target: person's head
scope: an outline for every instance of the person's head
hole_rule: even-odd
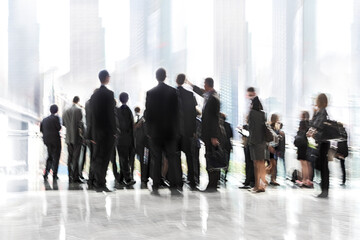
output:
[[[166,72],[164,68],[159,68],[156,72],[156,79],[161,82],[164,82],[166,78]]]
[[[309,112],[307,111],[302,111],[301,114],[300,119],[301,117],[301,121],[302,120],[308,121],[310,118]]]
[[[183,73],[179,74],[178,74],[176,79],[176,83],[180,86],[182,86],[184,84],[186,76],[184,75],[186,74],[181,74]]]
[[[122,104],[126,104],[127,103],[129,99],[129,95],[125,92],[123,92],[119,95],[119,99]]]
[[[76,95],[73,99],[73,103],[76,104],[80,101],[80,98],[77,96]]]
[[[213,90],[214,86],[214,81],[213,79],[209,77],[210,78],[206,78],[204,82],[204,88],[206,92]]]
[[[138,107],[134,107],[136,108],[134,109],[135,113],[140,113],[140,107],[136,106]]]
[[[105,85],[109,83],[110,79],[110,76],[107,70],[103,70],[99,72],[98,76],[101,83],[101,84]]]
[[[54,104],[50,106],[50,113],[52,114],[56,114],[58,111],[58,106],[55,104]]]
[[[278,114],[274,113],[273,115],[272,113],[270,120],[272,125],[273,124],[274,124],[279,121],[279,117]]]
[[[318,95],[316,101],[316,106],[320,109],[326,108],[328,104],[328,100],[326,95],[323,93],[322,93]]]
[[[221,112],[220,113],[220,118],[222,118],[225,122],[226,120],[226,114],[225,114]]]
[[[247,93],[246,97],[251,100],[252,99],[256,96],[256,92],[254,87],[250,87],[248,88],[247,89]]]
[[[252,100],[251,108],[252,110],[261,111],[263,110],[263,107],[258,97],[256,95]]]

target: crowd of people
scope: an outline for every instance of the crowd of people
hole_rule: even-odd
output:
[[[140,107],[134,108],[135,118],[127,103],[130,97],[124,91],[118,96],[122,106],[117,107],[113,92],[106,87],[110,80],[110,74],[105,70],[100,71],[98,75],[101,85],[92,95],[85,105],[85,119],[77,95],[73,99],[73,105],[64,111],[61,124],[66,128],[66,140],[68,155],[68,175],[70,184],[87,183],[89,189],[93,189],[99,192],[111,192],[106,186],[106,176],[109,163],[111,162],[115,181],[115,188],[129,187],[136,183],[133,176],[135,158],[139,159],[141,171],[141,188],[149,188],[152,195],[159,195],[159,188],[165,186],[169,188],[172,195],[182,195],[184,181],[192,191],[198,191],[200,182],[200,167],[199,154],[202,140],[205,146],[206,168],[209,180],[205,192],[216,192],[220,179],[226,182],[232,144],[233,131],[230,124],[226,121],[226,115],[220,112],[220,98],[214,87],[214,81],[211,77],[204,80],[204,89],[191,83],[184,74],[179,74],[176,79],[177,87],[174,88],[164,83],[167,76],[165,69],[160,68],[155,72],[158,85],[146,93],[145,110],[142,117]],[[246,171],[245,183],[240,188],[249,189],[253,192],[265,192],[267,185],[279,186],[277,179],[277,161],[282,160],[285,174],[285,134],[278,114],[272,114],[269,122],[254,88],[250,87],[246,90],[250,105],[245,124],[242,129]],[[311,121],[308,112],[302,112],[299,128],[294,143],[298,150],[298,158],[302,167],[302,176],[295,183],[302,187],[313,188],[312,180],[314,165],[321,171],[321,186],[322,192],[318,197],[328,197],[329,173],[327,156],[330,146],[329,141],[318,137],[324,130],[324,123],[328,118],[326,110],[327,98],[325,94],[320,94],[317,99],[315,112]],[[43,139],[48,151],[48,156],[43,176],[46,181],[51,169],[54,182],[58,179],[57,174],[61,150],[61,141],[60,137],[61,123],[56,105],[52,105],[50,109],[51,115],[41,121],[40,130],[43,134]],[[341,159],[344,172],[343,185],[346,179],[345,174],[344,159],[347,155],[347,141],[342,141],[337,144],[339,150],[335,156]],[[87,148],[90,156],[88,180],[84,178],[83,174]],[[186,179],[183,179],[183,172],[181,162],[181,152],[185,154],[187,166]],[[197,110],[197,103],[194,93],[204,98],[202,111]],[[193,91],[185,90],[184,84],[189,85]],[[270,175],[270,184],[266,179],[266,174]],[[148,183],[151,178],[152,185]],[[117,153],[119,161],[117,165]]]

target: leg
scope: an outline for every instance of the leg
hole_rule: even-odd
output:
[[[80,180],[79,175],[79,169],[80,157],[82,148],[82,144],[81,143],[73,144],[74,148],[72,163],[72,170],[73,178],[75,181],[79,181]]]
[[[182,179],[182,175],[181,162],[179,155],[180,153],[177,149],[177,141],[173,140],[169,140],[169,141],[165,143],[165,149],[166,157],[168,160],[168,179],[170,182],[170,188],[177,189],[181,190],[183,185]]]
[[[150,142],[150,152],[151,156],[150,169],[150,177],[152,178],[153,182],[153,190],[157,190],[159,188],[161,179],[162,159],[162,152],[161,143],[153,139],[150,139],[149,144]]]
[[[53,159],[53,163],[52,167],[53,171],[53,178],[56,179],[57,179],[58,168],[59,162],[61,151],[61,142],[59,141],[58,143],[54,145]]]
[[[329,173],[328,162],[328,158],[327,154],[329,149],[329,143],[327,142],[325,142],[320,144],[319,155],[319,159],[321,166],[321,187],[322,193],[325,197],[328,195],[329,185]]]
[[[192,142],[192,138],[190,137],[185,137],[187,138],[183,138],[182,143],[183,149],[185,153],[186,157],[188,170],[187,179],[190,183],[191,188],[196,186],[195,176],[194,163],[194,161],[193,154],[191,146]],[[180,169],[181,167],[181,161],[180,163]]]
[[[209,181],[209,182],[207,186],[206,191],[217,191],[217,185],[220,178],[220,171],[218,170],[211,170],[207,168],[208,175]],[[210,140],[206,141],[205,142],[206,153],[208,153],[211,151],[212,145]],[[207,161],[207,166],[209,165],[208,162],[209,163],[208,159],[206,159]]]
[[[101,188],[106,187],[106,174],[109,163],[114,147],[114,141],[111,137],[111,139],[103,139],[96,141],[96,144],[94,150],[94,158],[93,163],[94,167],[92,168],[94,173],[94,186],[97,188]]]
[[[196,185],[199,185],[200,181],[200,164],[199,155],[200,149],[197,145],[197,144],[194,139],[192,145],[193,153],[193,157],[194,173],[194,177]]]
[[[340,161],[342,172],[342,184],[345,184],[346,180],[346,174],[345,163],[345,159],[340,159]]]
[[[131,178],[130,176],[129,157],[130,153],[129,152],[129,148],[128,146],[124,146],[118,145],[117,148],[119,154],[120,170],[125,182],[130,182]]]
[[[67,160],[68,170],[69,182],[73,182],[74,181],[73,176],[73,158],[74,148],[73,144],[69,143],[67,144],[68,154],[68,162]]]
[[[50,144],[45,145],[47,146],[48,157],[47,157],[45,170],[44,174],[44,178],[47,178],[48,175],[52,165],[53,160],[52,156],[53,158],[52,149],[52,145]]]

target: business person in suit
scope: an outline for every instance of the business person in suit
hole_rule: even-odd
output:
[[[150,144],[151,162],[151,176],[153,180],[153,190],[151,194],[158,195],[158,189],[160,185],[161,178],[162,158],[164,152],[169,164],[168,175],[168,179],[170,182],[170,190],[173,195],[177,195],[181,194],[182,188],[182,174],[180,158],[177,155],[177,141],[179,137],[179,133],[178,129],[179,123],[179,107],[177,90],[165,84],[166,74],[165,69],[161,68],[156,71],[156,78],[158,81],[158,85],[147,92],[146,101],[146,107],[145,118],[148,130]]]
[[[219,97],[217,93],[214,88],[214,80],[211,78],[206,78],[204,82],[204,90],[194,85],[187,80],[186,81],[189,85],[193,87],[194,92],[203,97],[204,99],[202,114],[202,134],[201,132],[202,139],[205,144],[206,153],[210,153],[212,151],[212,147],[220,144],[221,133],[220,126],[220,102]],[[205,192],[213,192],[217,191],[217,184],[220,178],[220,171],[212,169],[207,158],[207,170],[209,178],[209,182]]]
[[[59,111],[57,105],[51,105],[50,110],[51,115],[47,117],[41,122],[40,127],[41,133],[42,131],[44,144],[46,145],[48,153],[48,157],[46,162],[46,166],[43,177],[44,177],[44,180],[47,180],[50,169],[52,169],[53,173],[53,179],[56,181],[58,178],[57,174],[59,161],[61,150],[61,143],[59,131],[61,130],[61,126],[59,117],[55,114]]]
[[[102,86],[92,95],[90,101],[91,115],[91,134],[95,143],[94,144],[94,148],[92,168],[94,175],[94,181],[90,183],[90,187],[92,184],[97,192],[111,192],[106,186],[106,174],[109,162],[113,152],[115,142],[116,132],[115,105],[114,93],[106,87],[110,80],[110,74],[105,70],[100,71],[98,76]]]
[[[121,176],[123,177],[123,182],[126,186],[130,186],[136,183],[133,179],[131,175],[130,162],[134,146],[134,139],[133,135],[134,121],[132,113],[130,109],[127,104],[129,97],[127,93],[123,92],[119,95],[119,99],[122,104],[119,108],[116,109],[117,113],[117,117],[119,129],[119,134],[117,144],[117,149],[119,157],[120,165]]]
[[[177,89],[180,102],[179,107],[180,105],[180,150],[184,152],[186,156],[188,172],[187,176],[187,180],[189,181],[191,190],[197,190],[195,178],[194,173],[194,167],[200,165],[193,162],[197,159],[193,157],[192,146],[193,141],[196,131],[196,118],[197,114],[196,109],[197,102],[195,98],[193,93],[183,88],[186,77],[184,74],[178,74],[176,81],[178,85]]]
[[[80,176],[79,171],[80,167],[79,165],[80,155],[84,138],[85,129],[84,128],[82,109],[78,105],[80,99],[77,95],[73,99],[73,103],[72,107],[66,110],[63,114],[63,124],[66,128],[66,139],[65,139],[68,149],[68,165],[69,183],[82,183],[79,177]]]

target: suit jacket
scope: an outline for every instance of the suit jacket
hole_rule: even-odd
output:
[[[91,96],[90,103],[90,117],[91,135],[94,141],[99,141],[113,138],[116,133],[115,105],[114,93],[103,85]]]
[[[251,110],[249,114],[248,120],[249,130],[249,135],[248,142],[250,145],[261,144],[265,144],[265,122],[266,120],[265,113],[262,111]]]
[[[40,130],[43,134],[43,140],[46,145],[49,144],[60,144],[60,136],[59,131],[61,130],[61,126],[59,117],[54,115],[47,116],[49,117],[44,118],[40,125]]]
[[[122,105],[121,107],[117,108],[116,109],[117,113],[116,116],[118,120],[119,132],[118,145],[123,146],[133,146],[134,144],[133,131],[134,125],[134,121],[133,117],[132,112],[128,106],[126,105]]]
[[[147,129],[148,133],[151,138],[155,138],[163,140],[172,140],[177,138],[179,134],[179,107],[177,91],[173,88],[169,86],[162,82],[160,82],[157,86],[147,92],[146,101],[146,110],[144,114],[146,121]]]
[[[197,103],[193,93],[185,89],[181,86],[177,87],[180,102],[179,107],[180,105],[180,116],[182,135],[188,137],[192,137],[196,131],[196,107]]]
[[[91,129],[92,129],[91,124],[91,111],[90,98],[85,104],[85,108],[86,124],[86,131],[85,138],[88,139],[92,140]]]
[[[202,133],[201,133],[203,141],[210,141],[211,138],[215,138],[220,139],[221,137],[220,122],[220,102],[218,94],[214,91],[206,93],[205,92],[204,90],[196,86],[193,87],[194,92],[205,98],[204,104],[202,112]]]
[[[84,127],[82,110],[76,104],[72,104],[74,105],[63,113],[63,124],[66,128],[66,143],[76,144],[81,143],[82,140],[84,135]]]

